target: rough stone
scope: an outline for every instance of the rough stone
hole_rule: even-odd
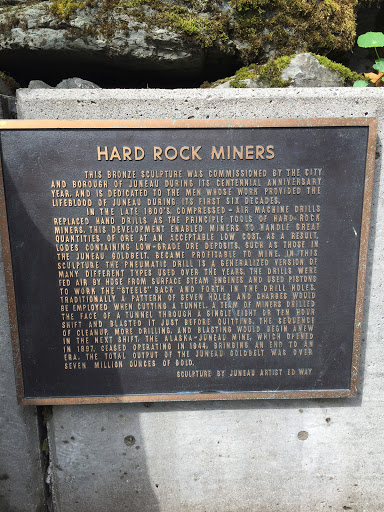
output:
[[[62,80],[61,82],[56,85],[56,89],[99,89],[100,87],[96,84],[92,82],[76,77]],[[55,88],[40,80],[31,80],[28,85],[28,89],[52,89]]]
[[[10,96],[14,96],[15,92],[8,86],[4,80],[0,77],[0,93],[1,95]]]
[[[70,55],[73,61],[84,61],[84,66],[102,66],[104,62],[110,66],[112,57],[119,60],[121,65],[128,66],[132,69],[150,69],[154,71],[165,68],[170,70],[179,68],[189,74],[200,70],[203,63],[203,50],[196,45],[183,39],[180,35],[170,29],[165,29],[154,27],[149,28],[145,22],[140,22],[121,11],[112,13],[109,21],[116,27],[107,37],[101,32],[90,33],[90,28],[95,27],[95,11],[89,8],[78,11],[72,18],[63,20],[55,16],[49,9],[49,2],[44,1],[33,5],[17,6],[15,12],[19,21],[18,25],[0,33],[0,52],[7,55],[25,51],[33,59],[37,52],[50,58],[53,52],[56,57]],[[3,12],[0,7],[0,25],[6,25],[8,19],[12,16],[9,9]],[[33,51],[34,55],[28,53]]]
[[[353,45],[355,34],[355,8],[358,0],[332,0],[332,6],[319,2],[311,3],[298,10],[289,0],[280,0],[271,8],[253,8],[241,0],[188,0],[143,1],[104,0],[97,2],[86,2],[23,0],[14,5],[0,5],[0,53],[7,68],[18,78],[15,62],[21,63],[30,73],[39,69],[39,75],[30,77],[48,80],[47,71],[58,74],[71,65],[71,74],[79,74],[82,66],[87,74],[82,76],[89,79],[97,73],[108,79],[110,69],[121,71],[121,80],[141,79],[133,75],[139,72],[152,80],[154,72],[158,81],[177,77],[192,78],[198,75],[217,73],[227,74],[242,63],[263,62],[273,56],[290,54],[298,51],[325,50],[347,51]]]
[[[281,76],[282,80],[290,81],[290,87],[335,87],[343,85],[343,79],[340,74],[327,68],[319,63],[319,62],[313,55],[306,53],[298,55],[292,59],[287,67],[282,71]]]
[[[63,80],[55,87],[58,89],[99,89],[100,87],[92,82],[75,77]]]
[[[126,509],[128,503],[133,512],[246,512],[327,511],[331,510],[373,511],[382,512],[384,508],[381,461],[384,456],[382,437],[384,426],[384,395],[382,335],[382,291],[384,287],[384,185],[381,153],[384,134],[384,111],[383,92],[375,88],[360,90],[349,88],[293,88],[289,89],[121,90],[54,90],[50,91],[22,90],[18,92],[19,117],[26,119],[161,119],[283,118],[324,117],[338,118],[378,117],[379,123],[376,170],[372,202],[371,233],[368,255],[359,393],[356,398],[342,399],[185,403],[169,403],[54,407],[49,426],[54,500],[61,512],[113,512]],[[136,439],[129,447],[124,439]]]
[[[54,88],[41,80],[32,80],[29,82],[28,89],[50,89]]]
[[[250,78],[245,78],[247,79],[239,80],[239,84],[240,84],[242,88],[256,88],[263,87],[263,83],[260,81]],[[229,79],[229,80],[222,83],[215,87],[219,89],[224,88],[231,88],[231,79]],[[230,77],[233,79],[236,77]]]
[[[258,66],[252,65],[239,69],[236,74],[225,79],[221,79],[211,84],[207,83],[203,84],[202,88],[206,87],[223,89],[228,88],[262,88],[279,86],[283,87],[338,87],[352,84],[355,80],[362,79],[364,77],[343,66],[323,57],[305,53],[292,56],[288,56],[276,59],[272,59],[263,66]]]

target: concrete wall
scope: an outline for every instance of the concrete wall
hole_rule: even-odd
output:
[[[147,404],[55,407],[48,425],[55,511],[104,512],[234,512],[343,511],[384,511],[383,468],[384,447],[383,436],[384,357],[383,342],[384,309],[382,303],[384,284],[384,194],[381,167],[384,111],[383,92],[376,89],[340,89],[240,90],[140,90],[20,91],[18,97],[19,117],[37,119],[136,119],[342,117],[376,116],[380,119],[366,290],[359,395],[353,399]],[[33,414],[30,408],[20,414]]]
[[[0,409],[0,512],[42,512],[45,508],[45,503],[37,412],[36,407],[22,408],[17,405],[14,370],[4,272],[4,266],[2,254],[0,249]],[[9,109],[13,99],[0,95],[0,118],[7,118],[11,115]]]

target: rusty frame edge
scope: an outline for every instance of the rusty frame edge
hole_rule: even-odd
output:
[[[0,222],[1,242],[4,260],[4,265],[16,382],[18,405],[61,405],[118,403],[208,401],[264,399],[344,398],[357,396],[364,295],[372,197],[375,162],[375,152],[378,122],[377,118],[358,117],[354,118],[263,119],[175,120],[5,120],[0,120],[0,130],[53,129],[102,129],[109,128],[113,129],[128,128],[142,129],[149,128],[250,128],[267,127],[274,128],[297,127],[348,126],[367,126],[369,130],[364,189],[357,286],[350,389],[329,390],[245,392],[238,393],[234,392],[136,395],[95,396],[79,397],[33,398],[25,396],[22,374],[22,368],[12,267],[1,160],[0,161]]]
[[[222,128],[281,127],[345,126],[369,126],[375,118],[370,118],[363,117],[359,118],[323,118],[289,119],[216,119],[160,120],[145,120],[141,121],[137,120],[0,120],[0,130],[33,129],[58,129],[67,128],[71,129],[102,128],[134,128],[138,129],[153,128]]]
[[[212,393],[202,393],[145,395],[126,395],[104,396],[73,397],[41,398],[23,398],[20,403],[23,405],[65,405],[88,404],[115,403],[131,403],[154,402],[187,402],[240,400],[263,399],[296,399],[319,398],[343,398],[356,396],[356,393],[352,390],[341,389],[328,391],[324,390],[314,391],[288,391],[248,392],[236,393],[232,392]]]
[[[357,393],[359,370],[363,313],[366,270],[367,265],[370,223],[370,218],[372,206],[372,200],[374,176],[377,132],[378,126],[378,120],[375,118],[369,121],[368,145],[367,150],[363,204],[359,256],[359,260],[357,282],[357,287],[353,341],[352,363],[351,372],[351,390]]]

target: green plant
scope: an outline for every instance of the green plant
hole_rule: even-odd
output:
[[[384,58],[381,58],[378,52],[377,48],[381,48],[384,47],[384,34],[381,32],[367,32],[367,33],[360,35],[357,41],[358,46],[364,48],[374,48],[377,58],[372,67],[379,73],[365,73],[364,76],[377,86],[382,86],[384,81]],[[362,80],[358,80],[354,83],[354,87],[365,87],[369,85],[368,81]]]

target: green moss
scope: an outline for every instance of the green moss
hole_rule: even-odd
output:
[[[357,4],[357,0],[326,0],[322,1],[310,0],[230,0],[237,13],[237,25],[235,31],[235,38],[248,43],[248,47],[243,52],[244,61],[262,60],[266,46],[272,44],[278,55],[288,55],[298,50],[303,51],[325,52],[330,50],[347,51],[353,46],[355,39],[355,11]]]
[[[84,9],[87,7],[91,7],[95,5],[95,0],[55,0],[51,3],[50,8],[51,12],[61,19],[67,19],[79,9]]]
[[[213,84],[207,81],[204,81],[202,85],[201,84],[200,88],[213,88],[214,86]]]
[[[228,29],[229,15],[221,12],[216,5],[200,0],[164,0],[103,0],[98,2],[94,0],[52,0],[50,9],[59,19],[67,20],[79,9],[83,9],[87,7],[97,7],[95,19],[95,23],[89,28],[88,35],[96,35],[101,34],[107,37],[112,35],[119,28],[126,28],[123,24],[119,26],[111,15],[114,11],[124,11],[138,21],[147,23],[149,35],[152,27],[163,28],[169,28],[186,37],[194,40],[204,47],[210,46],[215,42],[225,42],[228,38]],[[206,5],[206,11],[200,9],[202,5]]]
[[[247,86],[243,81],[247,79],[252,79],[256,81],[259,81],[265,86],[274,88],[279,87],[287,87],[290,83],[289,81],[285,81],[280,78],[282,70],[287,67],[294,55],[290,56],[280,57],[276,59],[272,59],[263,65],[252,64],[248,66],[240,68],[235,74],[234,76],[221,79],[213,83],[204,82],[201,88],[213,88],[223,83],[228,82],[232,88],[243,88]]]
[[[230,81],[230,87],[233,88],[246,88],[246,84],[244,82],[240,82],[239,80],[234,79]]]
[[[41,449],[44,454],[44,455],[48,455],[49,453],[49,449],[48,440],[46,439],[45,438],[42,444]]]
[[[250,66],[240,68],[236,73],[235,75],[237,80],[242,80],[246,79],[257,78],[258,71],[260,67],[255,64],[251,64]]]
[[[290,81],[285,81],[281,79],[281,74],[284,69],[288,66],[291,60],[295,56],[285,56],[279,58],[268,61],[265,65],[260,68],[259,73],[259,79],[264,83],[268,84],[268,86],[273,88],[280,87],[286,87],[290,85]]]
[[[251,64],[250,66],[242,68],[236,73],[235,77],[239,80],[243,80],[249,78],[260,81],[264,85],[271,88],[286,87],[291,83],[288,81],[281,80],[281,73],[288,65],[293,57],[294,56],[285,56],[270,60],[264,65],[259,65]]]

